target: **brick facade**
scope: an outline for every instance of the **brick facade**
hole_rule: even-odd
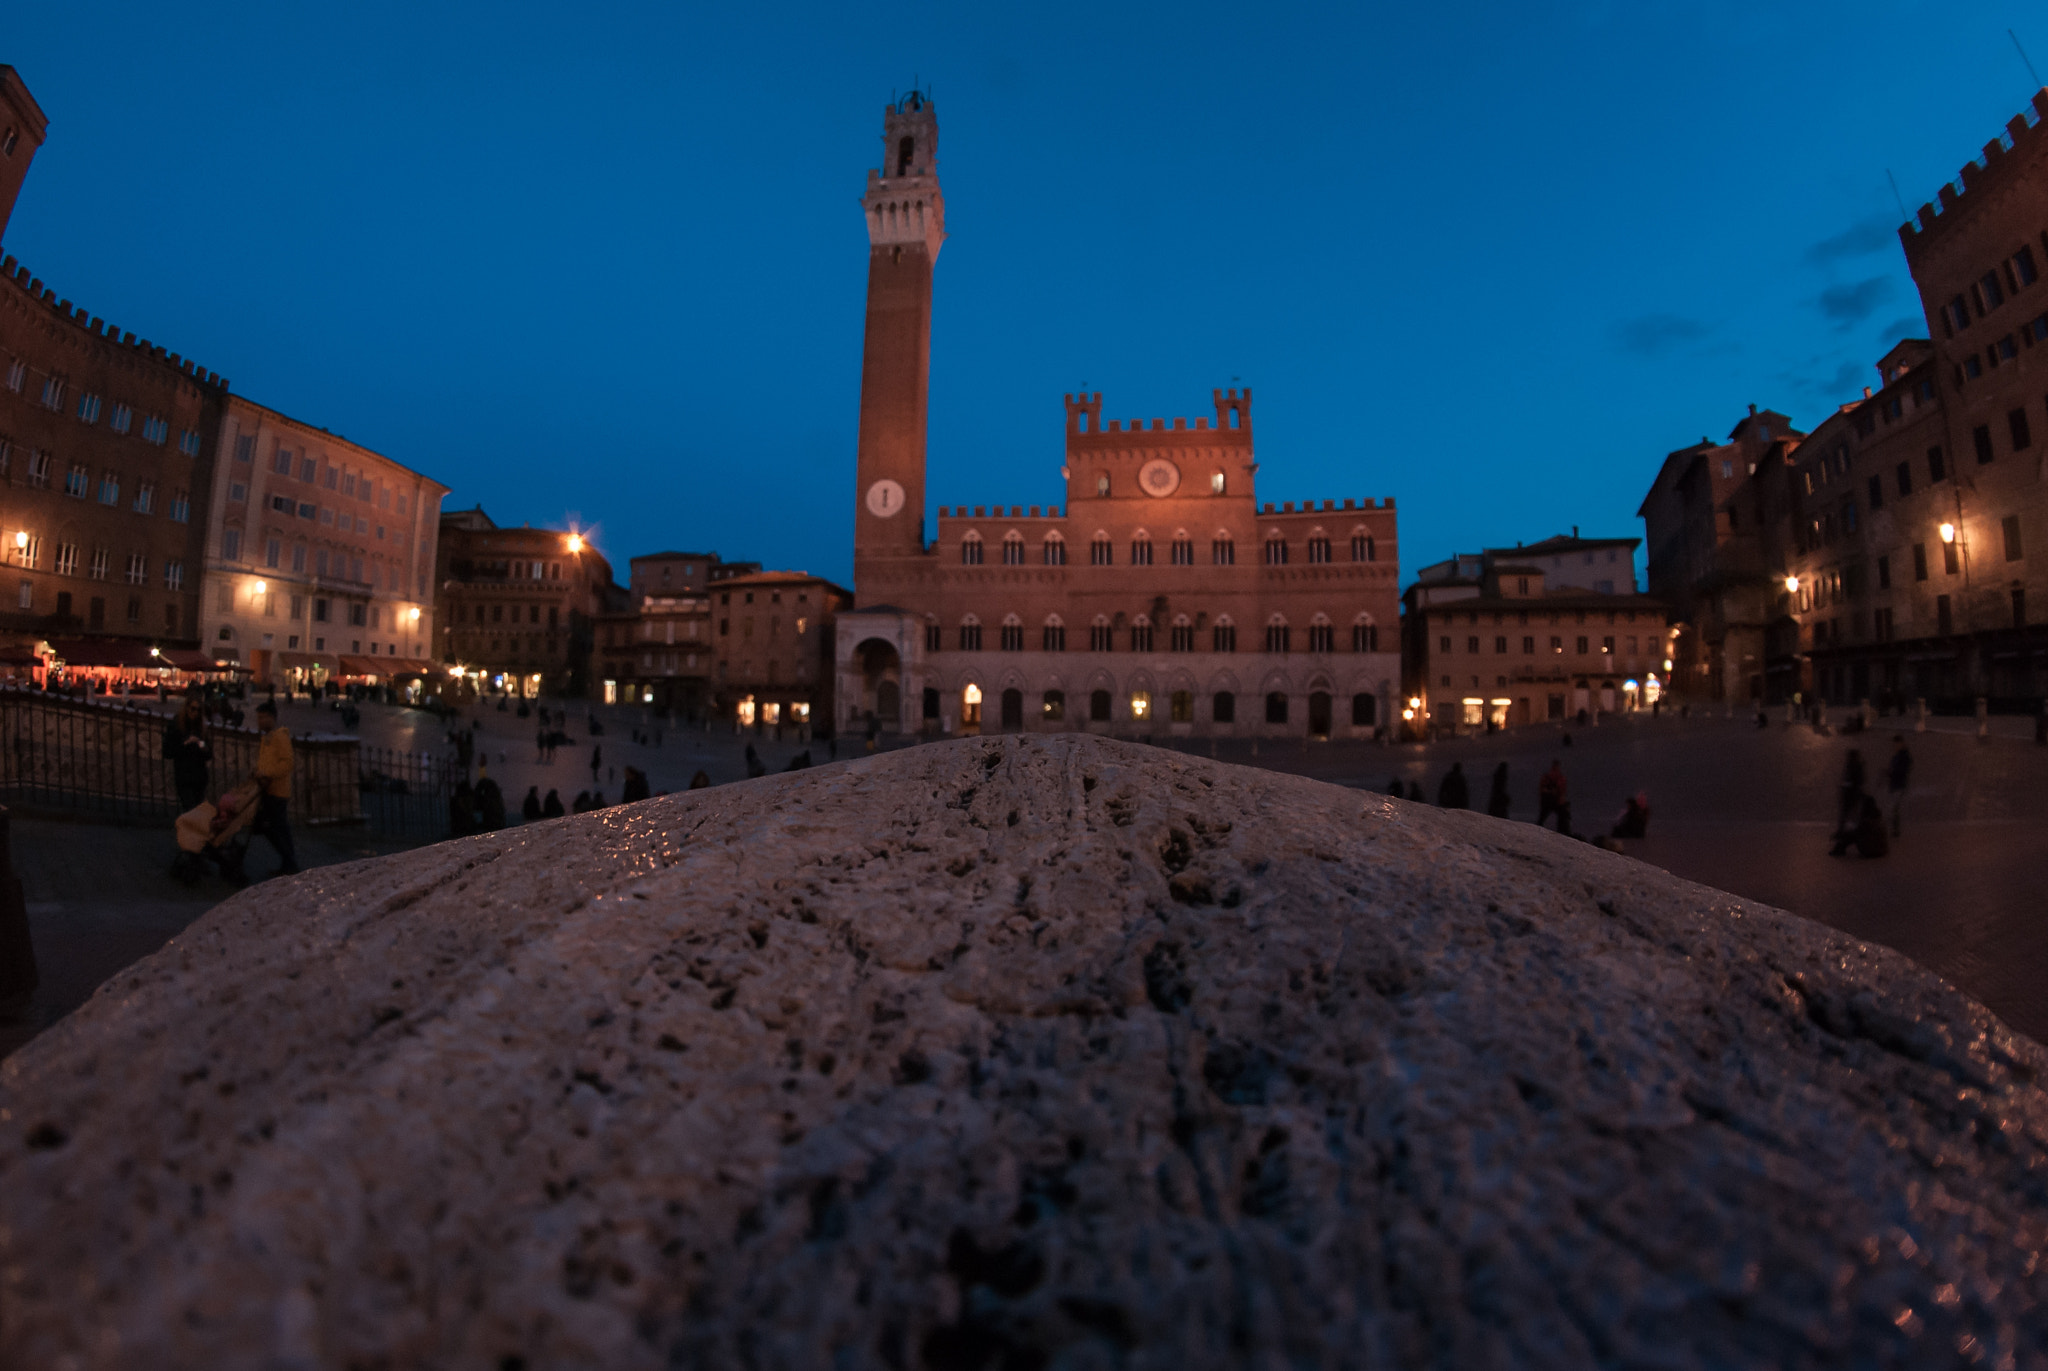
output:
[[[943,732],[1083,729],[1141,734],[1362,735],[1385,723],[1399,679],[1396,519],[1391,498],[1257,505],[1250,390],[1215,391],[1212,418],[1103,421],[1101,395],[1067,396],[1063,505],[940,506],[933,540],[922,528],[931,266],[943,238],[943,205],[935,166],[936,114],[915,96],[885,113],[885,169],[870,173],[866,205],[871,251],[855,515],[855,610],[839,615],[834,653],[839,727]]]
[[[595,698],[600,688],[591,669],[598,619],[625,606],[623,592],[613,584],[610,563],[578,535],[545,529],[498,527],[480,507],[441,515],[437,556],[435,618],[441,634],[438,654],[444,669],[458,668],[469,689],[485,693],[576,698]]]

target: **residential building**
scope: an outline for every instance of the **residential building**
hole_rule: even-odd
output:
[[[1398,547],[1392,499],[1257,504],[1250,390],[1214,391],[1213,418],[1104,421],[1101,394],[1067,395],[1063,504],[940,505],[932,540],[924,523],[926,425],[933,268],[945,235],[933,106],[916,92],[884,111],[884,167],[870,172],[864,203],[870,246],[854,515],[855,609],[837,615],[835,703],[840,727],[954,732],[1085,729],[1143,734],[1367,736],[1384,722],[1401,674],[1396,639]]]
[[[445,669],[462,678],[470,690],[524,697],[593,697],[598,689],[591,668],[596,622],[610,611],[623,608],[624,592],[614,585],[610,563],[579,533],[533,528],[499,528],[479,506],[471,510],[446,513],[441,517],[437,555],[435,621],[441,631],[440,657]]]
[[[74,666],[145,661],[150,648],[190,655],[200,644],[199,599],[205,528],[227,382],[216,374],[64,299],[11,256],[0,259],[0,554],[6,565],[0,592],[0,655],[20,660],[54,638]],[[13,67],[0,67],[0,237],[45,130],[45,119]]]
[[[1675,645],[1671,689],[1707,701],[1763,698],[1765,674],[1765,638],[1780,577],[1764,556],[1751,479],[1764,452],[1776,443],[1804,438],[1787,416],[1751,405],[1722,444],[1703,437],[1698,444],[1667,454],[1638,512],[1648,532],[1647,575],[1649,592],[1668,605],[1681,629]]]
[[[1899,232],[1918,289],[1931,336],[1903,340],[1878,362],[1879,382],[1805,435],[1770,425],[1724,449],[1687,449],[1668,457],[1641,509],[1650,533],[1650,589],[1669,598],[1685,620],[1677,654],[1680,686],[1714,697],[1799,698],[1966,711],[1982,698],[1992,710],[2038,710],[2048,692],[2048,636],[2039,545],[2048,535],[2048,487],[2041,479],[2048,422],[2048,192],[2048,88],[2000,135]]]
[[[1901,586],[1885,657],[1902,660],[1908,693],[1958,708],[1969,697],[1986,696],[1995,708],[2038,710],[2048,687],[2048,568],[2048,485],[2041,479],[2048,443],[2048,305],[2048,136],[2048,88],[2033,96],[2031,114],[2018,114],[1938,195],[1939,208],[1926,203],[1899,234],[1928,322],[1945,417],[1945,480],[1895,509],[1869,551],[1905,562],[1920,545],[1936,563],[1924,583],[1916,575]]]
[[[608,703],[638,703],[691,720],[705,718],[711,707],[709,684],[713,674],[712,585],[728,567],[715,553],[661,552],[630,559],[626,607],[603,614],[596,626],[601,699]],[[744,563],[748,571],[759,571],[759,563]]]
[[[436,684],[433,586],[441,502],[448,488],[358,444],[241,398],[226,401],[209,504],[203,620],[207,647],[217,659],[246,665],[255,680],[302,689],[336,682]]]
[[[1659,599],[1637,592],[1633,573],[1634,539],[1589,539],[1557,536],[1529,546],[1463,554],[1422,569],[1403,596],[1404,721],[1412,733],[1436,733],[1574,719],[1643,708],[1656,703],[1670,668],[1669,610]]]
[[[835,616],[853,603],[853,593],[827,580],[801,571],[769,571],[717,579],[715,586],[714,709],[740,726],[814,726],[833,719],[833,657]]]

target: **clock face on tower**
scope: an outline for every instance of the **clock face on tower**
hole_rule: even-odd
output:
[[[1177,488],[1181,475],[1173,463],[1163,458],[1147,461],[1139,471],[1138,478],[1141,489],[1149,496],[1162,497],[1171,495]]]
[[[905,494],[901,485],[894,480],[885,478],[874,482],[866,492],[865,501],[866,507],[871,514],[879,518],[892,517],[901,510],[905,502]]]

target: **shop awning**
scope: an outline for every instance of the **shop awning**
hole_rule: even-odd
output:
[[[334,667],[335,673],[343,677],[360,676],[373,676],[382,678],[432,673],[432,664],[416,659],[348,654],[340,657]]]
[[[179,670],[190,672],[212,672],[230,669],[217,664],[217,659],[211,655],[202,651],[190,649],[164,649],[157,660],[158,664],[167,665]]]

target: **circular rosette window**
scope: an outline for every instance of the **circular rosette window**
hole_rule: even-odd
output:
[[[1173,494],[1180,482],[1180,472],[1172,462],[1165,459],[1154,459],[1142,465],[1138,477],[1140,487],[1148,496],[1163,497]]]

